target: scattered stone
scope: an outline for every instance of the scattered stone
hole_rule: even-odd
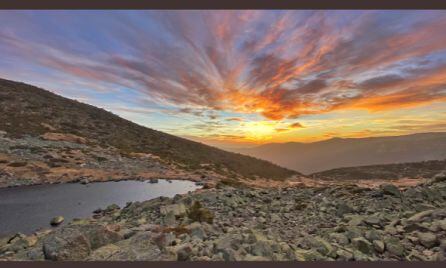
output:
[[[433,181],[436,182],[441,182],[446,181],[446,172],[442,172],[438,174],[433,177]]]
[[[403,256],[405,252],[405,250],[404,248],[398,239],[394,237],[390,237],[385,240],[385,242],[386,248],[389,253],[396,256]]]
[[[355,248],[361,252],[365,254],[371,254],[373,251],[372,245],[369,241],[362,237],[360,237],[352,239],[352,243]]]
[[[419,239],[420,243],[420,244],[429,249],[433,247],[438,243],[437,238],[435,234],[427,232],[428,233],[424,233],[418,232],[417,235]]]
[[[382,253],[385,251],[385,246],[384,242],[383,242],[379,240],[373,240],[373,244],[374,248],[377,252]]]
[[[181,203],[182,204],[176,204],[168,205],[160,207],[160,212],[162,215],[166,215],[171,212],[174,216],[178,217],[183,216],[186,214],[186,207],[185,205]]]
[[[72,228],[67,227],[57,230],[44,239],[43,244],[43,250],[45,259],[57,261],[83,260],[83,259],[87,258],[91,251],[90,244],[88,240],[79,230]]]
[[[380,187],[384,194],[385,194],[391,195],[399,197],[401,194],[400,190],[395,185],[391,184],[384,184],[380,186]]]
[[[188,244],[180,246],[176,251],[177,257],[178,262],[179,261],[185,261],[189,260],[192,252],[192,248],[191,245]]]
[[[170,210],[172,211],[169,211],[165,216],[164,214],[163,221],[164,225],[169,226],[174,226],[176,223],[176,218],[174,212],[174,211]]]
[[[422,184],[399,192],[399,196],[378,189],[370,190],[354,186],[344,186],[337,188],[317,188],[293,187],[278,189],[254,189],[226,186],[220,189],[211,189],[168,198],[162,197],[142,202],[134,202],[121,209],[116,205],[112,205],[103,210],[97,210],[94,217],[89,219],[77,219],[56,229],[27,236],[22,234],[0,239],[0,259],[27,260],[122,260],[241,261],[318,261],[337,260],[341,261],[414,260],[445,260],[446,238],[446,183],[441,181],[430,185]]]
[[[60,216],[57,216],[53,218],[50,222],[51,225],[54,226],[60,225],[64,220],[64,217]]]

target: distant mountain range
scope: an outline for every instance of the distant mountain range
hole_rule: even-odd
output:
[[[433,133],[424,133],[399,136],[376,137],[364,138],[335,138],[323,141],[308,143],[301,143],[295,142],[267,144],[252,148],[246,149],[236,149],[237,152],[273,162],[284,167],[296,170],[305,174],[310,174],[336,168],[357,166],[390,164],[412,162],[417,162],[431,160],[441,160],[446,159],[446,133],[442,132],[437,132]]]
[[[86,140],[88,145],[106,148],[111,147],[115,148],[124,154],[137,153],[149,153],[165,160],[180,164],[185,170],[193,170],[205,167],[223,173],[233,172],[247,178],[254,178],[259,177],[275,179],[284,179],[299,173],[298,172],[284,168],[266,161],[247,156],[218,149],[213,147],[158,131],[139,125],[99,108],[60,96],[40,88],[22,83],[0,79],[0,131],[5,131],[9,137],[21,137],[25,135],[37,137],[44,135],[74,135],[80,139]]]

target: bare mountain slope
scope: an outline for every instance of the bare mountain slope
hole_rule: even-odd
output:
[[[389,164],[411,162],[417,162],[431,160],[442,160],[446,158],[446,133],[439,132],[437,133],[427,133],[398,136],[363,138],[334,138],[329,140],[311,143],[296,143],[268,144],[248,149],[239,149],[238,152],[270,161],[277,164],[291,169],[298,170],[306,174],[342,167],[351,167],[356,166]]]
[[[184,168],[190,170],[206,166],[221,172],[233,172],[246,177],[261,177],[275,179],[283,179],[298,173],[265,161],[242,155],[224,151],[219,149],[141,126],[104,110],[96,107],[65,98],[47,91],[27,84],[0,79],[0,131],[6,131],[8,137],[21,137],[25,135],[33,136],[50,135],[58,135],[50,133],[61,133],[73,135],[72,140],[78,136],[86,140],[87,144],[92,146],[109,147],[117,148],[122,154],[137,153],[149,153],[158,156],[162,159],[178,163]]]

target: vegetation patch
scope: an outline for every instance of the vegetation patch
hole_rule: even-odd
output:
[[[192,205],[187,211],[187,217],[193,221],[202,222],[208,222],[206,223],[212,224],[213,223],[214,215],[209,209],[202,207],[202,205],[199,201],[195,201]]]

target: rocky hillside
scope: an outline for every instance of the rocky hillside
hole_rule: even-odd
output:
[[[392,164],[382,165],[374,165],[354,167],[342,168],[334,169],[311,174],[310,177],[327,180],[343,181],[370,180],[387,180],[410,179],[423,179],[430,178],[436,174],[446,169],[446,160],[431,160],[433,161],[428,161],[409,163]]]
[[[147,128],[131,122],[99,108],[62,97],[42,89],[22,83],[0,79],[0,130],[6,139],[24,139],[28,137],[74,144],[83,144],[84,149],[89,148],[99,148],[96,150],[108,150],[108,153],[116,153],[124,157],[130,157],[135,154],[144,154],[161,159],[167,165],[171,164],[181,169],[192,171],[200,169],[211,170],[216,173],[235,176],[239,175],[251,179],[259,177],[282,180],[298,173],[278,166],[269,162],[238,154],[229,152]],[[40,150],[35,144],[27,145],[23,145]],[[8,155],[12,151],[8,149],[4,154]]]
[[[335,138],[323,141],[310,143],[301,143],[293,142],[287,143],[267,144],[248,149],[238,149],[237,152],[253,156],[258,158],[267,160],[282,166],[308,174],[336,168],[361,166],[368,165],[376,165],[424,161],[433,160],[441,160],[446,159],[446,133],[442,132],[436,133],[426,133],[398,136],[363,138]]]
[[[0,260],[98,260],[141,261],[170,260],[233,261],[292,260],[303,261],[328,260],[350,261],[403,260],[444,261],[446,256],[446,174],[439,174],[427,182],[414,187],[401,189],[389,184],[373,189],[348,186],[313,188],[309,187],[294,187],[264,190],[245,188],[220,187],[168,198],[159,198],[142,202],[129,203],[123,208],[113,205],[97,210],[92,218],[75,220],[58,228],[40,231],[30,235],[18,234],[0,239]]]

